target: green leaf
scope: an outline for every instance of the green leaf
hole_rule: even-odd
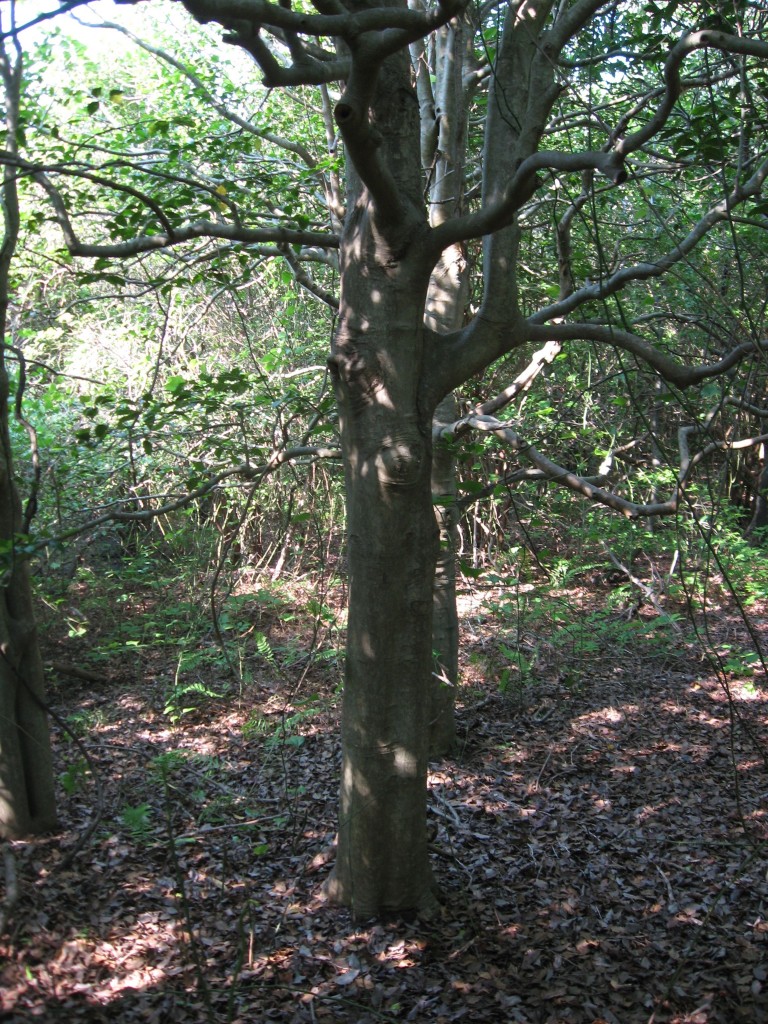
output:
[[[173,376],[169,377],[165,385],[166,390],[173,394],[175,394],[182,390],[186,382],[185,378],[174,374]]]

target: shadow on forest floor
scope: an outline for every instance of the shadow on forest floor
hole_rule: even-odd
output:
[[[322,900],[321,887],[332,860],[338,762],[337,703],[330,680],[305,678],[301,691],[289,693],[266,674],[229,701],[210,701],[172,726],[163,712],[162,664],[119,662],[100,683],[58,683],[50,698],[59,716],[81,725],[102,786],[101,820],[69,869],[55,870],[96,815],[96,783],[76,746],[55,728],[58,769],[63,784],[61,833],[32,842],[11,844],[20,882],[7,941],[0,945],[1,1021],[256,1022],[508,1021],[529,1024],[705,1024],[768,1021],[768,881],[766,870],[768,691],[734,680],[725,686],[689,642],[600,649],[576,681],[551,645],[535,679],[511,697],[483,677],[493,627],[469,617],[463,626],[467,683],[460,692],[460,754],[432,768],[430,814],[434,868],[443,903],[442,918],[428,925],[396,921],[358,926]],[[723,633],[737,629],[723,614]]]

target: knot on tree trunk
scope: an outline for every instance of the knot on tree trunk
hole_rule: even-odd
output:
[[[387,442],[380,447],[376,457],[377,474],[380,482],[389,487],[407,487],[415,484],[420,478],[425,455],[423,441],[419,438],[400,437]]]

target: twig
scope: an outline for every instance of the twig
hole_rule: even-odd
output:
[[[622,563],[606,544],[603,544],[603,548],[607,556],[614,566],[624,573],[631,583],[638,588],[652,605],[659,615],[669,619],[668,615],[664,610],[654,592],[653,588],[644,583],[632,573],[629,567]],[[671,619],[670,622],[676,632],[681,633],[682,631],[678,623]]]
[[[665,873],[658,865],[655,865],[657,871],[665,882],[667,889],[670,904],[675,902],[674,895],[668,876]]]
[[[535,781],[533,789],[534,793],[538,791],[540,786],[542,776],[549,762],[552,755],[552,750],[548,751],[544,761]]]

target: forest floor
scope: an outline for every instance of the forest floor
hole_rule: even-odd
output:
[[[257,668],[224,699],[199,694],[193,711],[167,697],[181,662],[173,646],[122,646],[93,669],[93,681],[54,674],[50,695],[58,776],[62,784],[60,833],[5,847],[6,889],[0,911],[7,927],[0,945],[0,1020],[180,1024],[285,1022],[522,1022],[526,1024],[759,1024],[768,1020],[768,692],[761,677],[715,672],[695,635],[669,627],[628,631],[622,615],[594,617],[601,596],[572,589],[559,595],[572,612],[570,632],[517,629],[516,642],[527,658],[509,666],[509,637],[475,599],[463,602],[463,677],[458,706],[460,744],[456,756],[431,766],[429,812],[434,870],[443,910],[439,920],[355,922],[325,901],[321,887],[332,865],[338,775],[338,667],[329,660],[279,673],[271,664],[282,637],[301,624],[260,609]],[[733,608],[710,608],[708,644],[723,654],[752,644]],[[47,656],[77,662],[77,647],[50,629]],[[203,659],[196,675],[200,691],[226,685]],[[752,608],[752,629],[768,645],[768,612]],[[80,737],[77,743],[59,726],[62,719]]]

